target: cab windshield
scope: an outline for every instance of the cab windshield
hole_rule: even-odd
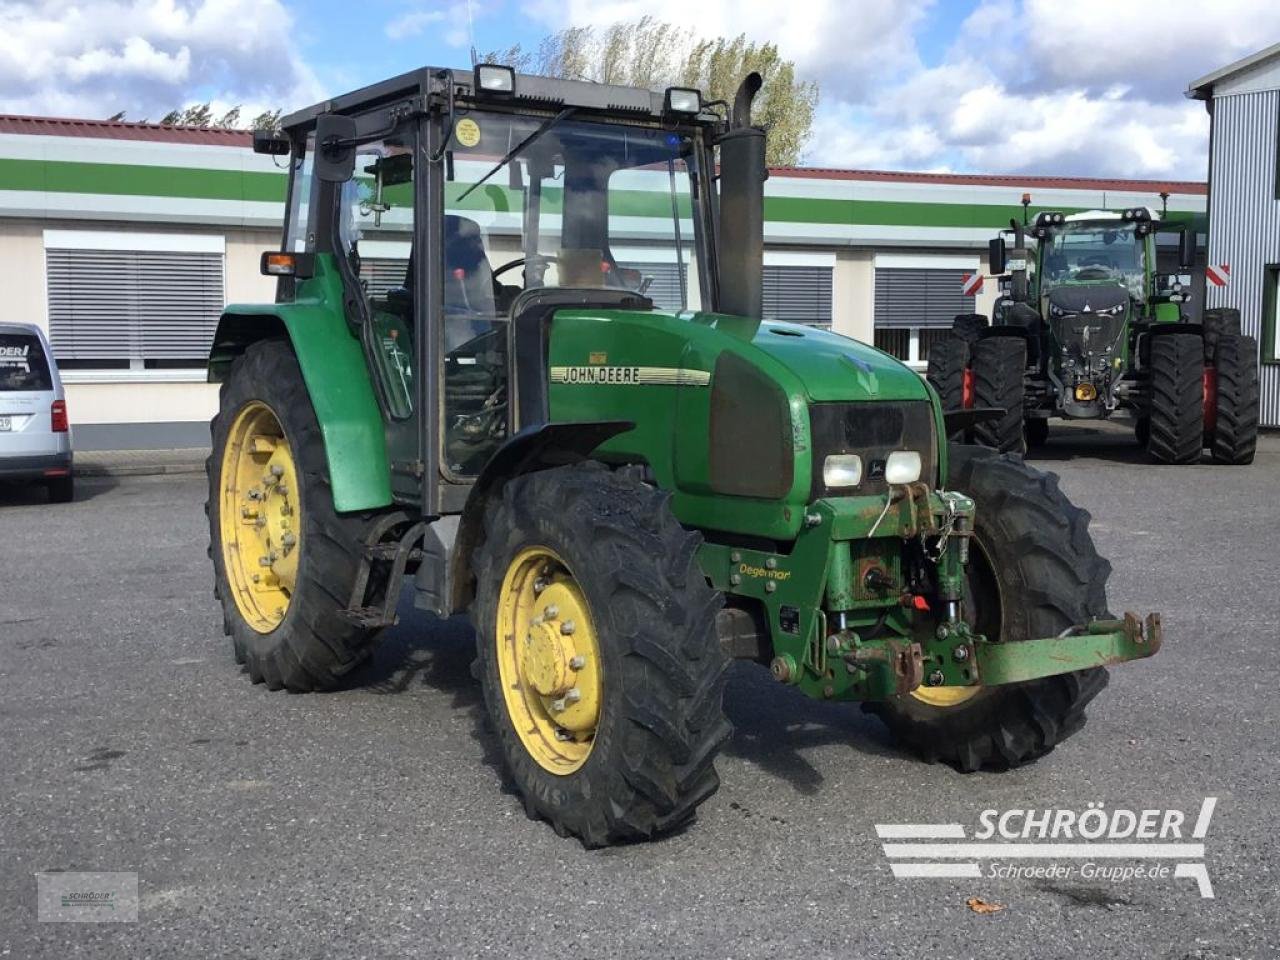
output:
[[[1145,238],[1137,234],[1134,224],[1118,221],[1114,224],[1082,223],[1067,223],[1044,240],[1044,281],[1047,287],[1066,283],[1115,282],[1125,286],[1135,297],[1143,296]]]

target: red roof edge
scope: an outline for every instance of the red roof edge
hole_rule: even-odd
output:
[[[10,115],[0,114],[0,133],[43,136],[57,136],[212,145],[235,147],[249,147],[252,142],[252,131],[184,126],[171,126],[154,123]]]

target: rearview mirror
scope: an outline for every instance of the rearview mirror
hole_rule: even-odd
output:
[[[1000,236],[989,241],[989,273],[994,276],[1005,274],[1006,264],[1006,247],[1005,240]]]
[[[1194,267],[1197,254],[1197,237],[1195,228],[1189,224],[1183,228],[1180,238],[1180,246],[1179,257],[1181,268],[1188,269]]]
[[[323,182],[343,183],[351,179],[354,173],[356,126],[354,118],[333,114],[322,114],[317,119],[315,138],[317,144],[314,165],[314,175]]]

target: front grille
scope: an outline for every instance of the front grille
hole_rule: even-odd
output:
[[[932,406],[926,401],[904,402],[818,403],[809,407],[813,460],[810,500],[832,495],[847,496],[877,494],[889,490],[883,478],[872,480],[873,464],[886,460],[889,454],[898,450],[914,450],[920,454],[922,462],[921,479],[932,486],[936,481],[937,453]],[[834,454],[859,454],[863,461],[863,479],[857,487],[828,492],[823,485],[822,469],[825,458]]]

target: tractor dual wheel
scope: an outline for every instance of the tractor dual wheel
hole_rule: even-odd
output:
[[[252,344],[235,362],[221,388],[219,410],[211,423],[212,453],[206,464],[210,494],[206,506],[217,597],[223,608],[224,632],[231,637],[235,656],[255,683],[300,692],[333,688],[370,653],[377,633],[351,625],[340,616],[354,585],[369,518],[335,513],[322,435],[295,355],[285,341],[269,340]]]
[[[972,407],[972,375],[969,368],[970,342],[955,335],[944,335],[931,345],[927,361],[926,380],[937,391],[944,411],[960,410]],[[961,439],[962,430],[954,439]]]
[[[1153,459],[1170,464],[1194,464],[1200,461],[1205,442],[1205,378],[1204,347],[1200,335],[1177,333],[1158,335],[1152,339],[1150,357],[1150,377],[1151,399],[1147,448]]]
[[[974,385],[974,406],[999,408],[1005,412],[998,418],[974,424],[974,439],[978,443],[1004,453],[1025,453],[1026,443],[1024,428],[1024,379],[1027,363],[1027,341],[1019,336],[997,336],[981,339],[972,349],[972,366]]]
[[[976,501],[976,517],[966,593],[966,616],[975,631],[1004,643],[1056,635],[1072,625],[1107,615],[1105,588],[1111,565],[1098,555],[1088,531],[1089,514],[1071,503],[1060,491],[1056,476],[1035,470],[1018,458],[975,446],[950,446],[950,488],[965,493]],[[1102,667],[1013,684],[990,687],[921,687],[909,695],[864,704],[864,709],[882,718],[899,744],[931,762],[941,760],[964,772],[1015,767],[1043,756],[1085,724],[1085,706],[1108,684],[1108,674]]]
[[[508,481],[485,515],[485,538],[474,559],[477,582],[473,616],[477,637],[476,674],[481,681],[488,716],[497,735],[504,766],[530,817],[546,818],[560,835],[575,835],[588,847],[656,835],[681,826],[720,785],[712,761],[732,730],[722,708],[726,661],[713,625],[722,599],[707,584],[696,558],[700,536],[684,529],[670,512],[666,494],[594,462],[534,472]]]
[[[1208,444],[1213,461],[1220,464],[1241,465],[1252,463],[1255,454],[1259,420],[1258,351],[1254,338],[1235,334],[1221,334],[1216,341],[1211,372],[1206,370],[1206,382],[1211,382],[1213,417],[1207,435]]]
[[[954,315],[952,329],[953,334],[971,345],[977,342],[981,338],[983,331],[989,327],[988,319],[985,315],[973,313]]]

